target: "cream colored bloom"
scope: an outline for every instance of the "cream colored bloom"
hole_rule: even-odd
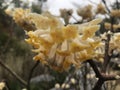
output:
[[[61,87],[63,89],[64,89],[66,84],[64,82]]]
[[[85,40],[90,37],[93,37],[95,33],[99,28],[99,26],[97,25],[92,25],[94,26],[85,27],[83,33],[82,39]]]
[[[5,88],[5,83],[4,82],[0,82],[0,90],[3,90],[4,86]]]
[[[110,46],[110,50],[114,50],[115,49],[119,51],[120,53],[120,33],[116,33],[111,37]]]
[[[120,79],[120,76],[118,75],[115,76],[116,79]]]
[[[63,28],[63,34],[65,39],[71,39],[77,37],[78,33],[78,27],[76,27],[73,25],[69,25]]]
[[[56,83],[55,86],[56,89],[59,89],[60,88],[60,84],[58,83]]]
[[[76,82],[75,78],[71,78],[70,80],[72,84],[75,84]]]
[[[70,88],[70,86],[71,85],[67,84],[65,86],[66,89]]]
[[[35,60],[39,60],[43,63],[49,65],[50,65],[50,67],[56,70],[61,71],[68,70],[73,63],[76,67],[79,67],[81,62],[82,62],[89,59],[93,58],[95,53],[94,52],[95,49],[100,46],[100,41],[98,40],[94,40],[94,33],[99,29],[99,25],[92,25],[93,23],[94,22],[95,24],[95,21],[92,21],[90,23],[92,26],[88,26],[88,28],[87,29],[84,25],[83,28],[81,36],[79,33],[79,25],[69,25],[65,27],[66,26],[61,27],[61,29],[56,29],[58,30],[52,29],[46,31],[46,30],[29,31],[27,34],[29,37],[30,38],[26,39],[27,42],[32,45],[37,49],[33,50],[35,52],[39,54],[34,57]],[[98,21],[96,24],[99,23]]]
[[[33,31],[32,29],[25,33],[30,37],[24,40],[33,46],[33,50],[31,50],[37,54],[38,55],[35,55],[33,59],[36,60],[38,60],[43,64],[49,65],[52,69],[59,71],[65,71],[69,69],[71,65],[73,65],[77,68],[79,68],[80,67],[82,62],[95,57],[96,55],[95,50],[102,45],[100,43],[100,39],[96,39],[95,33],[98,29],[99,31],[99,25],[96,25],[102,21],[101,19],[96,19],[92,21],[82,24],[70,25],[64,26],[64,25],[60,20],[59,18],[54,16],[47,12],[43,14],[39,15],[41,14],[31,13],[32,12],[25,14],[25,17],[23,14],[24,19],[27,22],[31,23],[35,26],[36,30]],[[13,16],[16,22],[16,18]],[[22,20],[24,20],[23,19],[19,19],[19,21]]]
[[[104,39],[105,40],[107,39],[107,36],[108,34],[111,35],[111,38],[109,43],[109,55],[111,55],[111,52],[112,52],[112,55],[113,53],[116,53],[116,52],[119,53],[120,52],[120,33],[118,32],[118,33],[113,33],[109,31],[108,32],[101,35],[101,39]],[[103,58],[103,54],[106,53],[104,52],[105,51],[105,43],[103,43],[102,47],[96,50],[96,52],[97,54],[96,55],[99,55],[100,58],[98,59]],[[100,55],[101,52],[101,55]],[[98,53],[99,53],[99,54]]]

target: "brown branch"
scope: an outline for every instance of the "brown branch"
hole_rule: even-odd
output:
[[[104,4],[108,12],[109,14],[110,12],[110,10],[107,5],[105,0],[102,0],[102,1]]]
[[[99,79],[92,90],[103,90],[101,88],[104,82],[102,79]]]
[[[96,77],[101,77],[101,74],[96,64],[93,60],[89,60],[86,62],[88,62],[94,71],[96,75]]]
[[[25,81],[12,70],[8,67],[10,66],[5,65],[2,61],[1,59],[0,61],[0,65],[5,69],[13,76],[23,85],[26,86],[27,85],[26,81]]]
[[[111,36],[109,33],[107,36],[107,39],[105,43],[105,48],[104,61],[102,71],[105,72],[106,72],[109,61],[110,62],[109,49],[109,44]]]
[[[117,79],[115,75],[106,75],[105,73],[101,73],[93,60],[89,60],[87,61],[93,69],[95,73],[97,78],[98,78],[98,80],[93,89],[94,90],[101,90],[102,86],[103,85],[105,81],[112,80],[116,80]]]
[[[39,64],[39,62],[38,60],[32,68],[29,74],[28,80],[27,83],[27,90],[31,90],[30,85],[30,81],[32,77],[33,73],[35,69]]]
[[[107,39],[105,43],[105,50],[104,61],[102,71],[105,73],[107,69],[109,63],[111,59],[111,57],[109,55],[109,43],[111,39],[111,34],[107,34]],[[102,0],[102,1],[104,4],[108,12],[108,13],[110,16],[111,28],[110,30],[113,34],[114,32],[114,28],[113,27],[114,21],[114,17],[111,16],[110,13],[111,12],[106,3],[106,0]]]

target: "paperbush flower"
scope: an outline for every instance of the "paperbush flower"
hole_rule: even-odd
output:
[[[103,39],[103,40],[107,40],[107,36],[109,34],[111,35],[111,38],[109,43],[109,50],[108,52],[110,56],[111,54],[114,51],[119,53],[120,52],[120,46],[119,45],[120,44],[120,33],[118,32],[117,33],[113,33],[109,31],[108,32],[101,35],[101,39]],[[103,56],[105,52],[105,46],[104,46],[105,44],[101,45],[101,47],[99,47],[99,49],[96,50],[96,55],[99,55],[97,57],[100,57],[96,59],[100,59],[103,58]],[[97,54],[98,52],[99,54]],[[101,58],[100,58],[101,57]]]
[[[33,23],[29,21],[28,23],[27,17],[26,19],[28,13],[30,13],[30,10],[28,9],[23,10],[22,8],[16,8],[12,10],[10,9],[6,9],[5,11],[8,15],[12,16],[15,21],[18,25],[22,27],[26,30],[35,30],[36,29]]]
[[[90,5],[88,5],[82,8],[80,8],[77,10],[77,14],[83,18],[84,19],[91,19],[93,15],[92,10],[92,6]]]
[[[31,50],[37,54],[38,55],[35,55],[33,59],[49,66],[53,69],[59,71],[65,71],[69,69],[71,65],[73,65],[77,68],[80,67],[82,62],[87,60],[89,59],[93,59],[96,55],[96,49],[101,46],[101,44],[100,39],[97,39],[95,35],[95,33],[98,29],[99,31],[99,25],[96,25],[101,22],[101,19],[96,19],[87,23],[82,24],[70,25],[64,26],[64,25],[60,20],[59,18],[54,16],[49,13],[48,12],[40,15],[41,14],[31,13],[29,12],[27,15],[19,17],[19,18],[23,18],[28,21],[25,22],[32,23],[35,25],[36,30],[32,30],[32,29],[26,32],[26,34],[30,37],[24,40],[33,46],[33,50]],[[16,18],[13,17],[17,15],[12,16],[15,20],[16,22]],[[23,19],[21,19],[19,20],[23,20]]]
[[[101,2],[100,5],[99,3],[96,10],[96,14],[106,14],[106,10],[104,6],[103,6]]]

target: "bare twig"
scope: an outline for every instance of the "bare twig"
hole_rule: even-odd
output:
[[[27,83],[27,90],[31,90],[30,85],[30,81],[32,77],[33,73],[35,69],[39,64],[39,62],[38,60],[32,68],[29,74],[28,80]]]
[[[8,67],[10,66],[5,65],[2,61],[1,59],[0,61],[0,65],[5,69],[13,76],[23,85],[26,86],[27,85],[26,81],[25,81],[18,75],[12,70]]]
[[[104,82],[102,79],[99,79],[95,85],[96,86],[92,89],[95,90],[101,90],[101,88]]]
[[[77,20],[72,14],[68,12],[67,14],[71,16],[77,23],[81,22]]]
[[[110,10],[107,5],[105,0],[102,0],[102,1],[104,4],[108,12],[109,14],[110,12]]]
[[[101,74],[96,64],[93,60],[89,60],[87,61],[93,69],[96,75],[96,77],[101,77]]]
[[[93,89],[94,90],[101,90],[102,86],[103,85],[105,81],[112,80],[116,80],[115,76],[116,77],[115,75],[106,75],[105,73],[101,73],[93,60],[89,60],[87,61],[93,69],[95,73],[97,78],[98,78],[98,80]]]
[[[111,39],[111,35],[109,34],[107,34],[107,39],[105,43],[105,50],[104,61],[102,71],[105,72],[106,72],[108,65],[111,59],[109,55],[109,43]],[[111,16],[110,13],[111,12],[107,5],[105,0],[102,0],[102,1],[104,4],[107,10],[109,15],[110,15],[111,27],[110,31],[113,32],[114,32],[113,27],[114,19],[115,18]]]
[[[107,36],[107,39],[105,43],[105,50],[104,61],[102,71],[105,72],[106,72],[108,64],[110,60],[109,51],[109,44],[111,36],[109,33]]]

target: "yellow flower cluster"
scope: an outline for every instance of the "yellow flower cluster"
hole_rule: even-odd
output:
[[[28,9],[23,10],[22,8],[16,8],[12,10],[10,9],[6,9],[5,11],[8,15],[12,16],[15,21],[18,25],[22,27],[26,30],[28,30],[33,29],[31,30],[35,29],[34,30],[36,29],[33,23],[32,22],[28,22],[27,18],[26,18],[28,13],[30,13],[30,10]]]
[[[108,52],[110,56],[113,52],[113,51],[118,52],[120,52],[120,34],[118,31],[117,33],[113,33],[109,31],[106,33],[106,32],[103,34],[101,34],[101,39],[107,40],[107,35],[110,34],[111,36],[111,38],[109,44],[109,51]],[[97,59],[100,59],[104,57],[103,54],[104,56],[105,50],[105,46],[104,45],[106,44],[104,44],[100,47],[98,47],[100,48],[96,50]],[[100,54],[97,54],[98,53]]]
[[[95,57],[95,50],[101,45],[100,40],[96,39],[95,37],[95,33],[98,29],[99,31],[99,25],[96,25],[101,22],[101,19],[96,19],[87,23],[74,25],[70,25],[64,26],[64,24],[60,21],[58,17],[54,16],[47,12],[43,14],[29,13],[26,15],[25,16],[25,20],[27,20],[27,22],[31,22],[35,25],[36,29],[36,30],[32,31],[34,30],[30,29],[31,30],[25,33],[30,37],[27,39],[25,39],[26,42],[32,45],[34,49],[32,51],[38,54],[33,58],[33,59],[42,63],[48,65],[55,70],[60,71],[65,71],[69,69],[71,65],[74,65],[76,68],[80,66],[82,62]],[[16,20],[16,18],[14,16],[15,16],[17,15],[15,15],[12,17]],[[23,16],[21,17],[24,17],[24,13]],[[20,16],[19,18],[21,18]]]
[[[110,43],[110,49],[113,50],[118,50],[116,51],[120,52],[120,33],[115,33],[112,37]]]

